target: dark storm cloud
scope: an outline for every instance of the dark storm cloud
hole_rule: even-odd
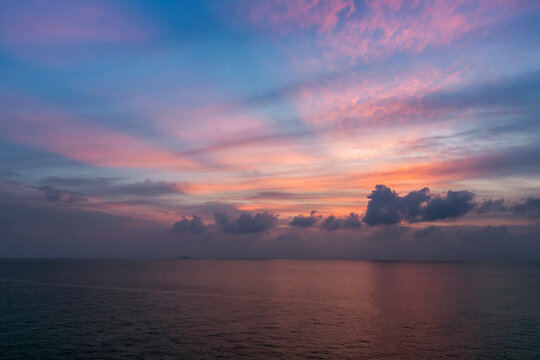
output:
[[[502,198],[494,200],[490,199],[483,200],[483,201],[476,205],[476,212],[481,214],[497,212],[505,212],[509,209],[505,206],[505,200]]]
[[[344,218],[337,218],[332,215],[323,220],[321,224],[321,228],[329,231],[333,231],[341,229],[355,229],[361,227],[361,221],[358,214],[352,212],[348,217]]]
[[[179,221],[174,224],[173,229],[174,233],[184,233],[188,232],[194,234],[200,234],[206,231],[208,227],[204,224],[201,218],[193,214],[192,219],[184,217]]]
[[[314,225],[320,220],[320,216],[316,216],[316,211],[312,211],[309,216],[297,215],[299,216],[294,216],[292,221],[291,221],[289,225],[296,227],[306,228]]]
[[[445,196],[431,194],[428,188],[424,188],[418,191],[411,192],[405,196],[400,196],[394,191],[384,185],[377,185],[370,195],[368,195],[369,200],[366,212],[363,221],[370,226],[379,225],[391,225],[406,221],[410,223],[425,221],[430,221],[449,218],[454,218],[468,213],[474,206],[473,200],[474,194],[467,191],[448,191]]]
[[[214,215],[215,222],[218,230],[222,232],[236,234],[243,234],[264,232],[277,222],[277,216],[266,212],[253,215],[244,213],[235,219],[231,219],[229,215],[215,212]]]
[[[513,207],[513,210],[518,213],[533,216],[540,216],[540,198],[538,198],[528,197],[524,202]]]
[[[82,194],[60,189],[50,186],[43,186],[38,188],[38,189],[44,193],[46,200],[53,202],[61,202],[70,203],[82,201],[87,201],[87,198]]]

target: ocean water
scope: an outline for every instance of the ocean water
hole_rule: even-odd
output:
[[[238,260],[0,260],[0,359],[371,359],[540,359],[540,262],[405,262]]]

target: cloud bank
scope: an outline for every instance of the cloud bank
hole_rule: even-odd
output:
[[[366,212],[363,221],[370,226],[379,225],[390,225],[402,222],[415,223],[413,222],[431,221],[458,217],[466,214],[475,207],[473,201],[475,196],[472,192],[464,191],[448,191],[446,196],[431,194],[429,188],[424,188],[418,191],[413,191],[404,196],[400,196],[388,187],[384,185],[377,185],[370,195],[368,195],[369,200]]]
[[[196,215],[193,215],[192,219],[187,219],[189,218],[184,217],[179,221],[174,224],[173,229],[174,233],[184,233],[188,232],[194,234],[200,234],[206,231],[208,227],[204,224],[201,218]]]
[[[215,212],[214,215],[215,222],[218,230],[222,232],[234,234],[246,234],[259,233],[268,230],[271,226],[275,224],[277,220],[277,216],[266,212],[264,213],[258,213],[254,215],[244,213],[235,219],[231,219],[229,215]]]
[[[334,231],[340,229],[355,229],[361,227],[361,220],[358,214],[352,212],[348,217],[344,218],[337,218],[332,215],[326,218],[321,224],[321,228],[330,231]]]
[[[293,219],[289,224],[290,226],[303,228],[310,227],[314,225],[320,220],[320,216],[315,216],[316,212],[315,210],[311,212],[309,216],[304,216],[300,214],[300,215],[293,217]]]

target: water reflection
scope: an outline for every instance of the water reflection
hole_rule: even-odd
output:
[[[540,263],[439,263],[328,261],[182,261],[83,260],[15,261],[2,260],[0,264],[1,346],[11,358],[80,356],[85,357],[131,358],[137,356],[160,358],[315,358],[334,359],[357,358],[433,358],[452,355],[460,358],[493,357],[534,358],[539,345],[540,310],[536,303],[540,293]]]

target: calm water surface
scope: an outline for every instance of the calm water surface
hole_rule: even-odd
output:
[[[139,260],[0,260],[0,359],[217,359],[431,359],[445,358],[540,359],[540,262],[472,262],[438,263],[413,262],[193,260],[165,261]]]

